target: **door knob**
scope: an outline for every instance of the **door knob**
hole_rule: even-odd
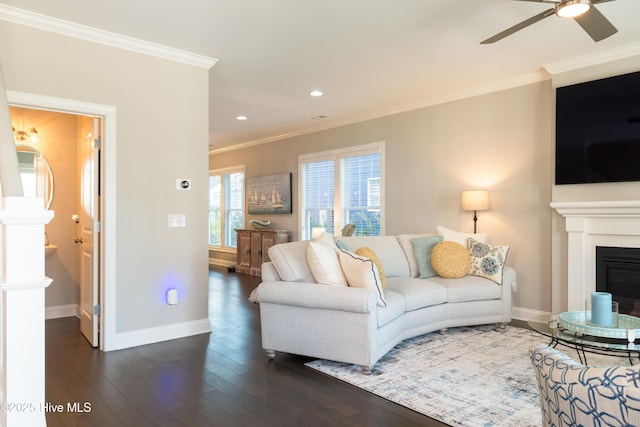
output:
[[[81,243],[79,244],[83,243],[83,239],[81,238],[76,238],[75,241],[76,244]]]

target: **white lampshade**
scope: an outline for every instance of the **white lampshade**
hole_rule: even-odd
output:
[[[468,211],[479,211],[488,210],[491,208],[490,197],[489,192],[485,190],[469,190],[462,192],[461,201],[461,206],[463,210]]]

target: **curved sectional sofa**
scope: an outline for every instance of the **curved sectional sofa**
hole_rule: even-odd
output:
[[[425,261],[416,257],[414,241],[434,234],[405,234],[396,236],[337,237],[336,253],[354,254],[359,248],[367,248],[375,254],[383,267],[378,272],[384,271],[380,279],[386,278],[386,285],[380,292],[375,286],[355,287],[350,284],[318,284],[317,261],[310,258],[310,246],[317,249],[313,241],[298,241],[275,245],[269,249],[270,262],[262,264],[262,283],[257,287],[256,298],[260,306],[262,345],[269,357],[274,357],[277,351],[360,365],[364,372],[370,371],[376,362],[402,340],[430,332],[453,327],[496,323],[502,325],[511,321],[511,289],[516,280],[516,272],[510,267],[501,268],[501,284],[483,277],[469,274],[459,278],[450,278],[421,274]],[[364,273],[369,275],[371,267],[365,267]],[[378,280],[374,273],[372,280]],[[344,274],[354,280],[352,275]]]

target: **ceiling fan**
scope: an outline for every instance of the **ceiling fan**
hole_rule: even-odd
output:
[[[571,18],[575,20],[592,39],[596,42],[600,41],[616,33],[617,29],[613,26],[609,20],[596,9],[595,5],[601,3],[610,2],[615,0],[514,0],[517,1],[524,1],[544,3],[553,3],[554,7],[531,17],[481,42],[481,44],[490,44],[500,40],[541,20],[554,14],[563,18]]]

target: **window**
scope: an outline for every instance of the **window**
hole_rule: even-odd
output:
[[[300,235],[302,239],[309,239],[313,227],[324,227],[328,233],[337,234],[347,223],[356,225],[355,235],[380,235],[383,231],[381,227],[383,208],[382,204],[384,183],[383,174],[383,142],[327,152],[301,156],[299,158],[300,178],[300,210],[301,214]]]
[[[235,248],[237,245],[235,229],[244,227],[244,167],[233,168],[210,171],[209,176],[209,245],[213,246],[228,247]]]

